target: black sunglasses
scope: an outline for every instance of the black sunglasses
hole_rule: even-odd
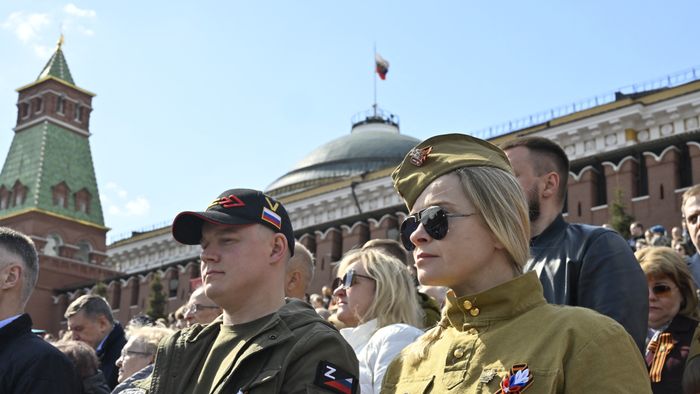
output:
[[[437,206],[430,206],[412,215],[409,215],[402,223],[400,228],[401,240],[406,250],[411,251],[415,249],[415,245],[411,242],[410,237],[413,232],[415,232],[419,224],[422,224],[428,234],[435,240],[440,240],[444,238],[448,231],[448,217],[467,217],[475,214],[455,214],[449,213],[441,207]]]
[[[668,285],[663,284],[659,284],[654,286],[651,288],[653,294],[657,296],[664,296],[671,292],[672,288]]]
[[[332,289],[335,290],[342,286],[346,289],[349,288],[357,283],[357,277],[368,279],[375,281],[375,279],[364,275],[358,274],[352,269],[348,270],[342,278],[335,278],[332,284]]]

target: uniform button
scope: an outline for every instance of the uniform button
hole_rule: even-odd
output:
[[[468,331],[468,334],[474,335],[478,334],[478,330],[474,328],[470,328]]]
[[[273,334],[271,335],[269,335],[269,339],[272,340],[278,339],[277,338],[277,336]]]
[[[457,358],[462,358],[464,355],[464,351],[462,349],[458,348],[453,352],[454,357]]]
[[[472,304],[469,300],[465,300],[463,303],[463,307],[468,310],[472,308],[473,305]]]
[[[475,307],[469,310],[470,314],[475,317],[479,315],[480,311],[478,308]]]

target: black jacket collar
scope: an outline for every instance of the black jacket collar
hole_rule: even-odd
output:
[[[13,321],[9,324],[5,326],[0,329],[0,343],[6,343],[11,340],[19,336],[29,333],[31,333],[32,321],[29,315],[25,313]]]
[[[548,245],[554,242],[559,237],[563,236],[568,224],[564,219],[562,214],[559,214],[555,219],[543,232],[536,236],[531,238],[530,243],[531,247],[543,247]]]

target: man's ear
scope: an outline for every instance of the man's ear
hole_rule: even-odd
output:
[[[560,179],[558,172],[549,172],[543,177],[544,181],[544,187],[542,191],[542,197],[550,198],[558,194]]]
[[[301,273],[298,271],[292,271],[288,273],[287,278],[286,285],[286,289],[288,292],[295,289],[299,286],[301,278]]]
[[[111,332],[112,325],[113,324],[109,322],[108,318],[104,315],[98,315],[97,318],[97,322],[102,332],[106,332],[107,334],[110,330]]]
[[[18,264],[11,264],[0,270],[0,289],[9,289],[14,287],[20,285],[22,275],[23,267]]]
[[[286,262],[285,256],[288,248],[286,238],[283,234],[279,233],[275,233],[273,240],[273,243],[271,253],[271,261],[276,262],[281,260]]]

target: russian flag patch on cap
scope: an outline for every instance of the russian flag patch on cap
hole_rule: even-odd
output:
[[[314,382],[316,385],[330,391],[341,394],[353,394],[357,393],[358,381],[356,377],[333,364],[326,361],[320,361],[318,365],[316,376]]]
[[[271,210],[266,207],[263,207],[263,210],[262,214],[261,219],[271,224],[277,228],[278,229],[280,229],[282,224],[281,222],[282,220],[280,216],[278,214]]]

